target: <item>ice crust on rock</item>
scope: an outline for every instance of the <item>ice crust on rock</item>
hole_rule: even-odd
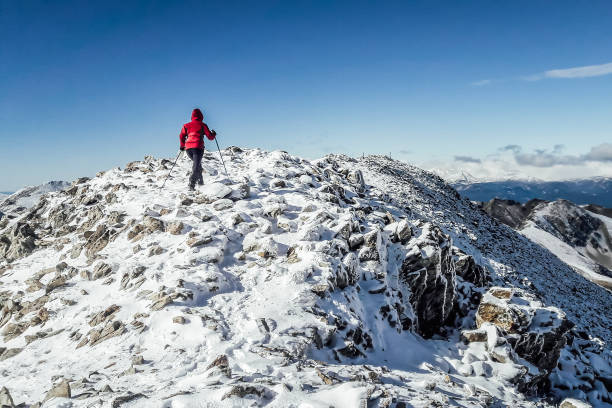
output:
[[[610,402],[610,293],[582,278],[541,247],[497,223],[431,173],[376,155],[357,160],[335,154],[313,162],[281,152],[234,148],[223,151],[230,178],[219,172],[219,156],[204,152],[205,185],[191,195],[183,192],[190,162],[181,158],[162,192],[159,188],[173,163],[166,159],[146,158],[73,183],[67,190],[47,194],[24,214],[4,222],[0,230],[0,331],[0,366],[7,395],[28,405],[42,402],[58,383],[67,385],[44,404],[88,406],[99,404],[141,407],[193,406],[202,400],[216,406],[355,407],[447,406],[478,407],[485,405],[533,407],[553,406],[545,399],[575,398],[599,407]]]

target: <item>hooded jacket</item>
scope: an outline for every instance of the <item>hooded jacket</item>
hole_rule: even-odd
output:
[[[196,148],[199,149],[204,149],[204,134],[210,140],[214,140],[215,136],[203,121],[203,115],[200,109],[194,109],[191,116],[191,122],[184,124],[179,135],[180,143],[181,148],[190,149]]]

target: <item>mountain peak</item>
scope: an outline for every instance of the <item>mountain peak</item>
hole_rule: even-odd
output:
[[[147,406],[156,401],[185,406],[200,401],[229,405],[318,406],[424,406],[448,404],[450,394],[458,405],[498,404],[529,407],[546,406],[541,396],[578,396],[597,404],[610,396],[599,385],[610,372],[609,292],[580,277],[549,252],[495,222],[434,174],[378,155],[357,159],[333,154],[312,162],[280,151],[232,148],[223,151],[229,175],[225,177],[217,154],[206,152],[203,163],[205,184],[193,193],[185,192],[190,161],[180,157],[164,189],[160,188],[173,162],[149,157],[70,184],[65,190],[48,193],[24,214],[0,221],[1,324],[0,363],[8,390],[29,404],[45,400],[57,404],[79,395],[83,404],[99,401]]]

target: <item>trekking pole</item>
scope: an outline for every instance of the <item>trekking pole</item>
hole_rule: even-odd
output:
[[[227,177],[229,178],[229,176],[223,159],[218,142],[216,137],[215,136],[215,141],[217,145],[219,153],[223,166],[225,170],[226,176]]]
[[[180,150],[177,156],[173,165],[165,179],[160,189],[160,191],[164,187],[167,180],[176,164],[182,152],[182,150]]]

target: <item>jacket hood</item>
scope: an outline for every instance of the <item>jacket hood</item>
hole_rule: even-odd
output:
[[[194,120],[202,121],[203,119],[203,115],[201,111],[202,110],[195,108],[192,112],[191,119]]]

